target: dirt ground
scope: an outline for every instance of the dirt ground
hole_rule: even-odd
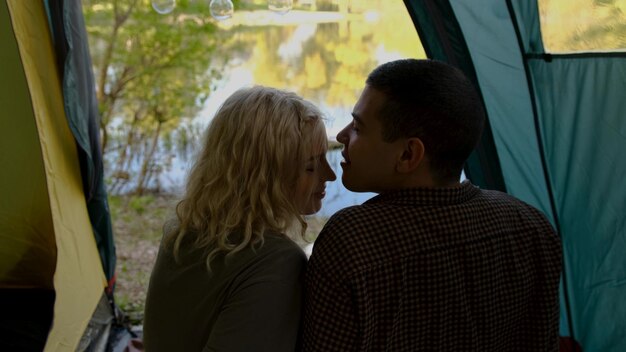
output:
[[[113,196],[109,198],[116,246],[117,260],[117,282],[115,294],[116,303],[127,315],[132,325],[142,325],[145,301],[150,275],[155,262],[162,234],[163,223],[174,216],[174,212],[178,197],[170,194],[153,194],[144,196]],[[327,219],[310,216],[307,220],[309,226],[305,237],[310,240],[314,239]]]
[[[141,325],[143,318],[143,311],[151,270],[155,262],[162,233],[163,223],[174,215],[174,211],[177,200],[175,196],[171,195],[160,194],[137,197],[133,196],[124,196],[110,197],[110,204],[117,255],[117,263],[116,267],[117,281],[115,292],[115,299],[117,304],[128,316],[133,325]]]

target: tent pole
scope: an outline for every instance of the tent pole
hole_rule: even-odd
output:
[[[527,59],[524,48],[518,22],[514,10],[511,0],[506,0],[507,6],[516,35],[520,49],[530,97],[536,135],[542,167],[552,214],[556,231],[561,241],[562,246],[563,241],[556,204],[555,203],[554,194],[550,180],[549,170],[548,170],[544,147],[542,141],[536,100]],[[567,282],[564,257],[562,263],[563,294],[566,312],[567,321],[571,338],[576,341],[575,334],[575,330],[572,319],[570,300],[567,288]],[[572,351],[575,352],[575,344],[572,344]]]

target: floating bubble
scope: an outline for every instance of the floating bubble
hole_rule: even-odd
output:
[[[233,16],[234,6],[231,0],[211,0],[210,5],[210,10],[211,16],[217,20],[225,20]]]
[[[268,9],[282,15],[285,14],[291,10],[293,6],[293,0],[268,0]]]
[[[163,15],[168,14],[172,12],[176,6],[176,0],[151,0],[152,8],[158,13]]]

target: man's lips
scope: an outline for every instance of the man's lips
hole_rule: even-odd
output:
[[[324,191],[320,191],[322,192],[315,192],[314,195],[319,198],[324,198],[326,194],[326,192]]]

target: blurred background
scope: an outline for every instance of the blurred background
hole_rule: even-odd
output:
[[[172,216],[176,202],[182,192],[186,175],[203,132],[223,101],[238,88],[259,84],[293,91],[320,107],[324,114],[331,147],[328,158],[340,180],[340,147],[333,142],[337,133],[352,119],[350,113],[362,89],[368,73],[379,64],[401,58],[426,58],[403,1],[361,0],[304,0],[291,2],[291,8],[280,6],[270,9],[267,0],[235,0],[231,11],[215,12],[215,1],[195,0],[100,0],[85,0],[83,7],[96,80],[105,173],[118,256],[116,301],[138,325],[142,321],[143,306],[149,275],[157,253],[163,221]],[[348,192],[338,181],[327,185],[327,193],[322,210],[309,218],[308,240],[312,240],[328,217],[341,208],[365,201],[373,195]]]

